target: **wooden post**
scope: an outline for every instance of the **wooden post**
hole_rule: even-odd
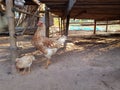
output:
[[[60,22],[60,35],[62,35],[62,20],[63,19],[59,18]]]
[[[11,63],[13,67],[13,65],[17,56],[17,48],[16,43],[15,32],[15,28],[14,24],[15,26],[14,21],[14,13],[12,12],[13,4],[13,0],[6,0],[6,10],[8,21],[8,25],[10,40],[10,46],[11,58],[12,62],[11,60],[12,63]],[[12,72],[13,68],[10,69],[12,70],[8,72]]]
[[[61,17],[61,36],[63,33],[63,19]]]
[[[63,19],[61,17],[61,33],[63,36],[63,29],[64,31],[63,24]]]
[[[11,66],[10,65],[9,69],[8,73],[11,74],[13,74],[15,71],[15,66],[14,68],[15,64],[14,66],[15,60],[17,57],[18,56],[16,43],[15,32],[15,28],[14,24],[15,26],[14,21],[14,13],[12,12],[13,4],[13,0],[6,0],[6,10],[8,21],[8,25],[10,40],[10,50],[11,56],[10,54],[11,60],[11,64],[10,62]]]
[[[45,8],[45,20],[46,32],[46,37],[49,37],[49,12],[47,6]]]
[[[63,34],[65,34],[66,27],[65,26],[65,19],[63,19]]]
[[[96,34],[96,20],[94,20],[94,30],[93,34]]]
[[[61,34],[61,24],[60,17],[58,17],[59,29],[59,34]]]
[[[66,28],[65,35],[68,36],[68,32],[69,26],[70,15],[67,16],[66,24]]]
[[[62,23],[62,18],[60,18],[61,22],[60,20],[61,24],[60,23],[61,32],[61,36],[62,34],[62,26],[63,28]]]
[[[108,21],[105,22],[107,22],[106,25],[106,33],[108,30]]]

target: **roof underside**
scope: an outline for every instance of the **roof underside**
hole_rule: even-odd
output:
[[[52,12],[57,15],[61,17],[63,17],[70,12],[70,17],[72,18],[87,19],[105,20],[109,20],[120,19],[120,0],[40,0],[40,2],[44,3],[50,8],[50,12]],[[72,9],[68,11],[69,5],[71,8],[69,9]],[[71,1],[75,2],[72,4],[74,5],[69,4],[72,3]]]

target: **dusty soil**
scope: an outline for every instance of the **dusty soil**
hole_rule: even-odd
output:
[[[68,42],[67,41],[67,46],[65,51],[61,51],[52,57],[52,64],[46,70],[44,67],[45,62],[40,62],[45,59],[44,58],[42,54],[37,51],[36,50],[31,44],[30,42],[31,38],[31,36],[26,36],[23,38],[19,38],[17,45],[22,48],[19,51],[20,54],[23,55],[27,53],[31,53],[35,55],[37,60],[38,61],[34,62],[31,68],[32,72],[26,75],[21,75],[16,72],[14,73],[10,73],[10,54],[8,41],[9,41],[8,37],[1,37],[0,40],[0,90],[120,90],[120,35],[118,34],[110,34],[112,35],[106,34],[99,35],[93,36],[95,35],[79,36],[79,37],[74,35],[70,36]]]

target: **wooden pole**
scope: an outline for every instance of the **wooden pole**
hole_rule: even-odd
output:
[[[63,35],[64,26],[63,25],[63,19],[61,17],[61,35]]]
[[[108,30],[108,22],[107,20],[106,27],[106,33]]]
[[[93,34],[96,34],[96,20],[94,20],[94,30]]]
[[[59,27],[59,34],[61,34],[61,24],[60,17],[58,17]]]
[[[6,0],[6,10],[8,21],[9,32],[10,40],[10,49],[15,50],[17,50],[16,41],[15,34],[15,30],[14,17],[14,13],[12,12],[13,4],[13,0]]]
[[[45,8],[45,20],[46,32],[46,37],[49,37],[49,12],[47,6]]]
[[[66,26],[65,28],[66,23],[65,25],[65,19],[63,19],[63,34],[65,34]]]
[[[62,18],[60,18],[60,31],[61,29],[60,33],[62,36]]]
[[[15,60],[17,56],[17,48],[16,43],[15,32],[15,28],[14,24],[15,26],[14,21],[14,13],[12,12],[13,4],[13,0],[6,0],[6,10],[8,21],[8,25],[10,40],[10,47],[11,57],[12,63],[11,63],[13,67],[13,63],[14,64],[13,62],[15,62]],[[12,70],[12,68],[10,69]],[[11,72],[12,72],[13,71],[11,71]]]
[[[66,24],[66,28],[65,35],[68,36],[68,32],[69,26],[70,15],[67,16]]]

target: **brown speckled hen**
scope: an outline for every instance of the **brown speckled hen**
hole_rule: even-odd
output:
[[[50,60],[52,55],[54,55],[57,51],[57,50],[61,48],[61,46],[63,46],[67,38],[66,36],[63,36],[56,40],[48,38],[45,36],[45,26],[40,20],[37,25],[38,25],[38,28],[34,35],[32,40],[32,44],[40,51],[42,52],[47,59],[47,62],[45,68],[48,68],[48,64],[49,65],[51,61]]]

